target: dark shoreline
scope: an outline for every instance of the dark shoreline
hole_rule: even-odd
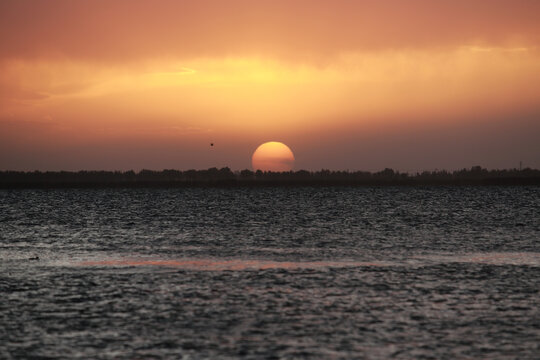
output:
[[[169,170],[157,171],[143,170],[137,173],[132,171],[122,172],[117,171],[39,172],[0,171],[0,189],[61,188],[184,188],[197,187],[201,188],[216,187],[226,188],[249,187],[321,187],[344,186],[360,187],[381,186],[488,186],[540,186],[540,170],[531,169],[487,170],[479,167],[451,172],[445,171],[424,172],[413,174],[401,173],[388,169],[376,173],[320,170],[312,173],[304,170],[293,172],[254,172],[247,170],[232,172],[229,168],[201,170]]]

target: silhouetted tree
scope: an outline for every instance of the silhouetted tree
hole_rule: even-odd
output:
[[[168,169],[162,171],[142,170],[137,173],[131,170],[126,172],[114,171],[45,172],[35,171],[30,172],[0,171],[0,187],[7,188],[14,187],[53,186],[189,186],[249,184],[261,184],[350,185],[432,185],[443,184],[472,185],[477,184],[540,185],[540,171],[529,168],[522,169],[488,170],[475,165],[474,167],[450,172],[444,170],[426,171],[412,175],[405,173],[400,173],[389,168],[373,173],[359,171],[355,172],[322,170],[315,172],[311,172],[304,170],[284,172],[268,172],[245,170],[234,173],[227,167],[219,169],[214,167],[206,170],[190,170],[184,171]]]

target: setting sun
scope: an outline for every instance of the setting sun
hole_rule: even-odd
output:
[[[252,159],[252,164],[253,170],[272,171],[276,172],[289,171],[293,169],[295,159],[292,152],[288,146],[280,142],[267,142],[259,146],[253,154]]]

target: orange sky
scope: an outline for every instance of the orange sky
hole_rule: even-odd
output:
[[[452,169],[480,165],[492,168],[517,167],[520,160],[527,166],[540,168],[540,4],[537,0],[445,1],[418,0],[340,1],[40,1],[0,1],[0,169],[38,170],[203,168],[229,166],[234,169],[249,168],[253,151],[264,141],[282,141],[294,151],[296,169],[345,169],[376,170],[386,167],[407,171],[440,168]]]

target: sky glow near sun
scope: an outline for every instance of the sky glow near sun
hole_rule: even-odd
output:
[[[226,6],[217,1],[175,2],[120,1],[84,3],[54,0],[45,4],[36,1],[2,2],[0,10],[0,84],[0,169],[30,170],[205,168],[217,165],[238,169],[249,168],[252,148],[275,137],[296,149],[297,168],[376,169],[391,167],[403,170],[464,167],[478,164],[489,167],[514,167],[521,159],[527,165],[539,168],[540,104],[540,28],[533,14],[539,14],[540,2],[495,0],[486,11],[482,1],[454,1],[451,5],[417,0],[405,6],[398,0],[354,2],[258,2],[232,1]],[[217,144],[211,153],[207,148],[209,141]]]

